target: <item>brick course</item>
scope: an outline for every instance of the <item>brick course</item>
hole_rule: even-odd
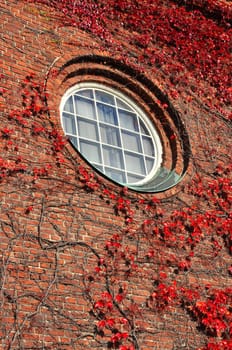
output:
[[[51,140],[42,134],[32,135],[30,125],[23,127],[7,118],[11,110],[22,108],[21,84],[32,71],[38,80],[47,83],[49,114],[42,122],[50,129],[52,124],[63,135],[59,112],[60,100],[67,88],[80,81],[91,80],[112,84],[130,95],[141,104],[156,124],[164,143],[166,165],[172,162],[172,145],[162,126],[164,119],[170,126],[171,130],[178,131],[172,118],[166,110],[160,109],[161,117],[157,118],[159,103],[157,96],[142,82],[117,67],[102,63],[105,58],[119,63],[118,54],[102,50],[101,41],[92,35],[76,28],[62,27],[48,8],[23,1],[4,0],[1,6],[1,46],[2,60],[0,71],[3,76],[0,86],[6,89],[5,98],[1,97],[1,130],[5,127],[14,128],[12,145],[5,139],[1,140],[1,158],[13,161],[22,156],[16,165],[26,164],[29,170],[18,172],[0,182],[1,213],[0,241],[1,281],[1,303],[0,320],[1,349],[108,349],[107,341],[96,330],[96,324],[101,319],[93,305],[107,289],[107,283],[112,283],[112,288],[116,296],[119,287],[127,289],[126,309],[137,307],[135,324],[139,329],[137,339],[141,350],[197,349],[204,346],[208,336],[199,329],[190,312],[175,303],[168,311],[158,313],[147,306],[159,272],[165,269],[171,281],[176,280],[180,286],[190,288],[194,285],[204,286],[211,285],[215,288],[230,288],[231,282],[228,272],[230,261],[228,249],[224,247],[223,238],[218,238],[223,249],[215,256],[211,236],[201,241],[195,251],[190,271],[178,271],[172,260],[174,253],[179,259],[186,254],[182,247],[167,246],[162,242],[151,243],[154,238],[151,226],[142,231],[142,223],[147,217],[153,220],[156,212],[152,215],[146,207],[137,205],[142,201],[152,200],[154,194],[139,194],[130,190],[123,198],[130,199],[134,217],[134,223],[127,225],[122,211],[115,215],[115,198],[106,198],[101,189],[106,187],[117,198],[123,189],[96,173],[83,159],[68,142],[65,146],[61,164],[53,155],[50,146]],[[215,168],[218,154],[230,154],[227,141],[228,125],[218,118],[212,119],[212,113],[204,109],[200,100],[196,99],[187,102],[184,91],[176,100],[170,97],[170,101],[179,114],[190,140],[192,155],[185,178],[176,187],[155,196],[163,202],[164,216],[199,201],[186,190],[197,172],[210,174]],[[113,233],[119,233],[126,248],[124,255],[113,261],[104,248],[107,241],[111,239]],[[79,181],[78,165],[84,167],[100,180],[100,190],[86,190],[84,183]],[[145,65],[143,76],[156,86],[167,89],[168,84],[161,72],[155,72]],[[116,38],[136,52],[140,52],[140,47],[127,42],[134,34],[120,29]],[[98,258],[106,256],[112,263],[107,282],[103,271],[98,272],[97,267],[103,270]],[[84,56],[102,57],[101,63],[87,60],[65,66],[70,61]],[[182,169],[181,142],[179,138],[175,143],[178,169]],[[32,177],[32,169],[47,168],[45,176]],[[145,260],[145,254],[152,247],[155,258]],[[136,267],[131,267],[130,258],[136,250]],[[113,316],[122,317],[115,307]],[[154,103],[151,108],[145,103],[146,99]],[[97,74],[101,68],[105,75]],[[114,73],[118,81],[111,80]],[[126,78],[131,85],[125,87]],[[121,332],[127,329],[121,324]],[[53,75],[54,68],[59,73]],[[206,204],[202,201],[202,211]]]

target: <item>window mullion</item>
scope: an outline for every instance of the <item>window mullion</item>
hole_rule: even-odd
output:
[[[93,89],[94,106],[95,107],[96,117],[97,128],[99,137],[99,142],[100,154],[102,162],[102,167],[104,174],[105,172],[105,167],[103,155],[103,149],[101,135],[100,126],[100,122],[98,112],[96,98],[95,89]]]
[[[137,114],[136,115],[139,128],[139,134],[141,146],[142,150],[141,148],[143,160],[145,169],[145,173],[147,176],[148,172],[147,166],[146,162],[144,148],[142,134],[140,126],[139,118]]]
[[[77,140],[77,147],[80,152],[79,132],[79,129],[77,121],[77,114],[74,95],[73,93],[71,97],[72,97],[73,108],[74,114],[74,119],[76,130],[77,135],[75,136]]]
[[[120,122],[119,114],[118,109],[116,98],[114,95],[115,100],[116,112],[116,113],[118,121],[119,136],[120,138],[121,147],[123,160],[123,169],[125,177],[125,181],[126,185],[128,183],[128,179],[126,165],[125,155],[124,150],[122,136]]]

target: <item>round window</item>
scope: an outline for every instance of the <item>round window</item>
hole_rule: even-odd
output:
[[[92,83],[81,83],[68,90],[62,100],[61,107],[62,127],[72,143],[89,163],[109,178],[127,187],[142,186],[148,184],[154,177],[161,163],[162,157],[162,146],[158,135],[152,123],[140,108],[129,98],[120,92],[103,85]]]

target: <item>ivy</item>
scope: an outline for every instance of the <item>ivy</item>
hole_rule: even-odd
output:
[[[9,349],[15,347],[16,339],[21,340],[27,327],[33,327],[33,317],[40,315],[40,309],[45,308],[59,324],[75,330],[77,345],[82,338],[93,339],[98,346],[122,350],[137,350],[143,347],[139,337],[149,334],[150,321],[157,313],[161,318],[179,308],[190,318],[204,335],[205,345],[197,350],[231,350],[231,314],[232,292],[230,288],[217,288],[194,281],[185,285],[186,280],[191,278],[204,245],[206,260],[215,262],[232,253],[231,180],[231,165],[226,162],[213,162],[211,174],[198,170],[190,184],[183,189],[183,195],[161,200],[155,196],[136,195],[126,188],[119,189],[103,181],[87,167],[73,159],[68,142],[51,121],[47,100],[46,88],[34,74],[30,72],[21,84],[21,107],[10,111],[4,116],[7,120],[7,126],[1,126],[0,135],[3,152],[0,159],[0,183],[2,192],[9,196],[8,185],[16,188],[26,196],[20,205],[21,215],[18,219],[11,208],[7,209],[3,206],[4,217],[1,221],[1,229],[7,245],[3,273],[18,283],[20,274],[24,275],[30,267],[25,265],[15,270],[14,252],[14,242],[21,239],[41,252],[40,266],[49,261],[49,284],[38,271],[37,280],[43,282],[36,291],[20,295],[20,288],[14,296],[11,288],[3,290],[2,297],[9,307],[8,311],[16,321],[13,326],[17,328],[13,336],[6,330]],[[210,108],[220,114],[227,123],[229,119],[228,107],[231,96],[229,64],[230,57],[229,44],[231,32],[229,25],[229,13],[225,2],[191,0],[186,7],[178,1],[80,1],[55,1],[37,0],[36,4],[44,4],[55,10],[52,15],[57,16],[61,25],[76,27],[92,34],[110,55],[117,52],[123,60],[141,72],[145,67],[155,72],[161,71],[168,79],[167,85],[170,98],[177,99],[187,92],[189,103],[196,102],[198,97]],[[99,201],[115,220],[106,236],[102,234],[90,243],[88,239],[96,228],[91,221],[91,233],[85,228],[86,218],[81,218],[77,232],[71,240],[64,236],[65,226],[69,224],[69,235],[76,226],[75,213],[77,193],[83,193],[94,201]],[[76,320],[71,318],[64,310],[57,310],[55,299],[49,299],[59,286],[63,292],[70,287],[81,288],[81,296],[85,301],[85,309],[89,323],[76,331]],[[62,275],[64,264],[72,264],[69,249],[79,248],[75,252],[83,265],[75,278]],[[22,322],[18,307],[25,296],[36,308],[32,314],[27,314]],[[37,159],[25,154],[24,147],[36,147],[42,138],[43,148]],[[118,45],[117,23],[127,36],[128,41]],[[23,225],[30,219],[34,220],[31,230],[36,226],[36,233],[26,232]],[[223,266],[224,279],[231,277],[231,267]],[[64,186],[67,190],[68,201],[59,198]],[[65,219],[60,226],[59,215],[64,211],[71,223]],[[54,236],[46,237],[46,225],[52,227]],[[57,177],[60,170],[65,176],[61,186]],[[7,90],[1,87],[0,94],[4,100]],[[132,53],[128,48],[128,43],[137,49]],[[207,4],[209,16],[203,10]],[[207,94],[203,96],[203,87],[207,88]],[[132,289],[138,284],[138,294]],[[18,135],[23,139],[23,145],[19,142]],[[220,17],[216,21],[211,18],[216,15]],[[138,295],[141,288],[144,294]],[[74,300],[74,306],[80,301]],[[146,281],[145,287],[141,281]]]

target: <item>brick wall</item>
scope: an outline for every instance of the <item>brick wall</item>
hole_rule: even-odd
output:
[[[203,348],[211,336],[215,342],[229,339],[229,335],[203,325],[195,303],[206,301],[215,290],[227,290],[231,284],[230,274],[229,235],[217,233],[222,224],[216,213],[218,198],[227,201],[226,193],[218,197],[207,189],[216,178],[211,176],[218,164],[227,165],[229,156],[228,123],[207,107],[197,93],[189,97],[189,91],[179,91],[177,99],[172,96],[173,89],[163,71],[144,65],[143,72],[137,73],[132,63],[121,62],[119,54],[103,48],[101,40],[93,35],[72,27],[63,27],[49,8],[24,1],[3,0],[1,7],[1,87],[5,90],[1,97],[1,158],[0,205],[1,211],[0,244],[1,278],[1,300],[0,323],[1,349],[105,349],[109,348],[132,349],[194,349]],[[175,153],[176,169],[187,168],[185,177],[177,186],[158,194],[141,194],[123,188],[95,172],[64,137],[59,109],[61,99],[66,89],[79,82],[92,80],[105,83],[126,93],[141,105],[156,125],[162,139],[165,152],[165,164],[171,165]],[[119,28],[116,39],[137,54],[143,49],[130,43],[134,33]],[[223,207],[219,214],[225,219],[222,231],[229,232],[228,208]],[[31,103],[32,96],[41,109],[34,110],[31,116],[26,114],[26,106]],[[44,84],[48,95],[46,100],[43,94]],[[217,219],[206,217],[214,212]],[[170,103],[168,108],[163,107],[166,100]],[[179,127],[173,116],[178,116]],[[186,294],[191,291],[191,298],[186,298]],[[175,141],[170,138],[173,131]],[[204,190],[200,194],[200,185]]]

